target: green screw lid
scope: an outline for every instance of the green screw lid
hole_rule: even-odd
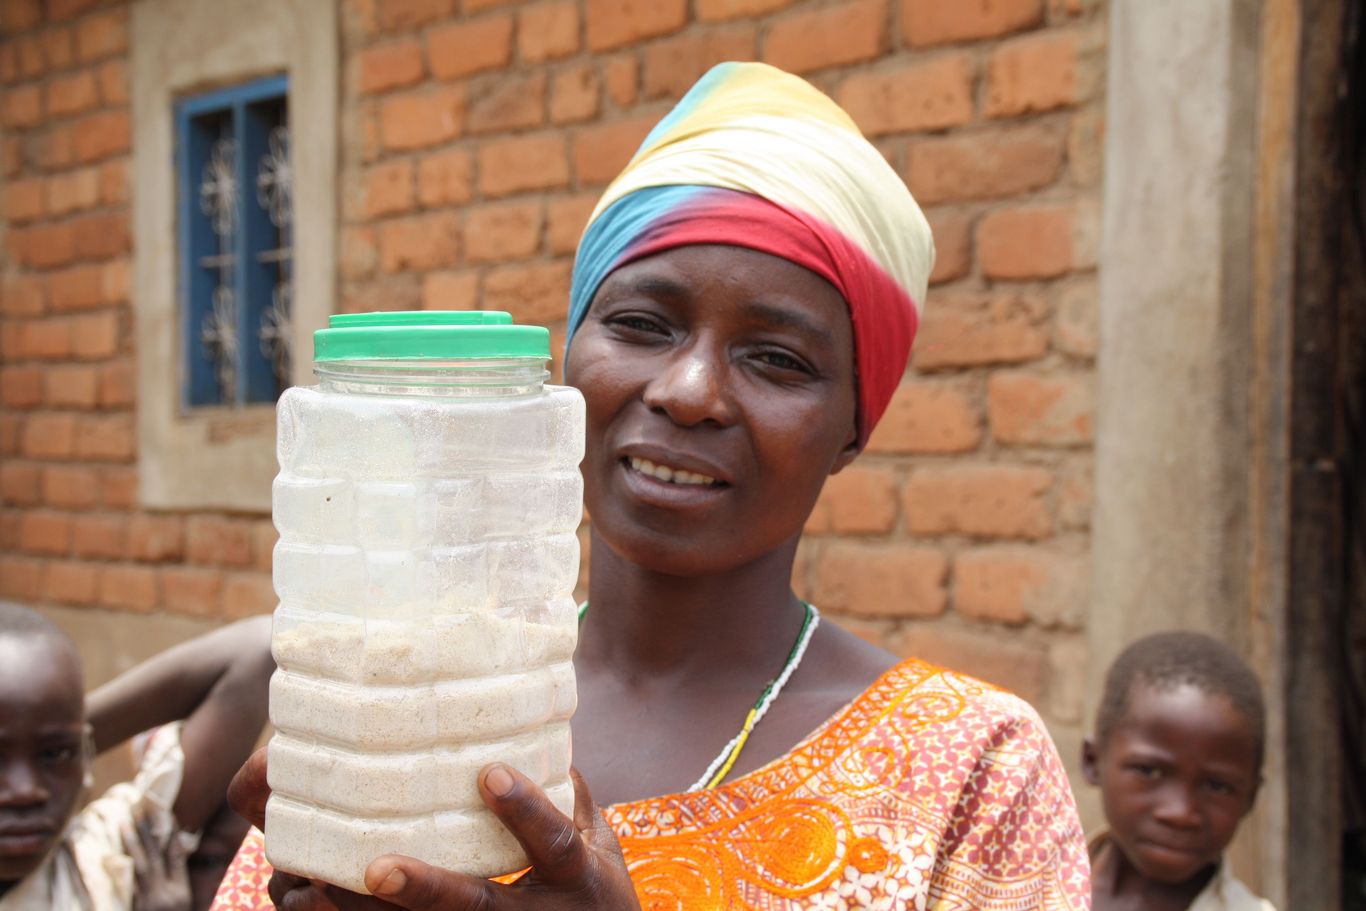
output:
[[[335,315],[329,318],[329,327],[314,332],[314,361],[483,359],[528,358],[549,359],[549,330],[543,327],[513,324],[511,315],[501,311],[398,311]]]

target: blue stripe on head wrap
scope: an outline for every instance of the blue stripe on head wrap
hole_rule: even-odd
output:
[[[592,300],[602,282],[627,257],[633,244],[659,218],[712,189],[704,186],[663,186],[645,188],[623,197],[604,210],[585,232],[577,251],[572,279],[567,327],[566,352],[574,335],[586,316]]]

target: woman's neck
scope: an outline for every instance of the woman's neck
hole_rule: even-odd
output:
[[[625,680],[668,677],[676,682],[735,669],[770,668],[781,662],[798,634],[804,615],[790,586],[797,539],[744,566],[716,575],[682,577],[652,572],[622,558],[595,534],[593,540],[593,566],[589,589],[590,613],[582,628],[577,660],[589,667],[610,667],[616,676]]]

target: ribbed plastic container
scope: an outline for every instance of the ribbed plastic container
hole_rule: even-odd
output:
[[[278,475],[273,486],[273,519],[281,537],[274,554],[276,672],[271,685],[270,799],[266,815],[266,857],[278,868],[361,892],[367,863],[385,853],[402,853],[477,877],[509,873],[528,864],[519,845],[481,803],[475,775],[488,761],[506,761],[536,780],[566,814],[572,813],[569,721],[577,699],[571,662],[578,620],[572,594],[578,571],[585,405],[577,390],[547,385],[548,331],[514,324],[506,313],[421,312],[338,316],[315,336],[316,387],[288,389],[278,402]]]

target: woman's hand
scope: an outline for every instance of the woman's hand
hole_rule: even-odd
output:
[[[597,909],[639,911],[639,905],[617,839],[596,807],[581,776],[571,770],[576,796],[574,820],[563,815],[534,783],[506,765],[494,763],[480,772],[479,789],[486,804],[523,846],[531,862],[531,871],[513,884],[505,885],[436,868],[412,858],[389,854],[374,861],[366,869],[365,880],[373,898],[276,871],[270,886],[271,898],[282,911],[391,911],[395,906],[413,911],[506,911],[550,909]],[[240,771],[230,790],[229,799],[236,810],[257,825],[262,827],[267,796],[265,751],[258,751]]]

